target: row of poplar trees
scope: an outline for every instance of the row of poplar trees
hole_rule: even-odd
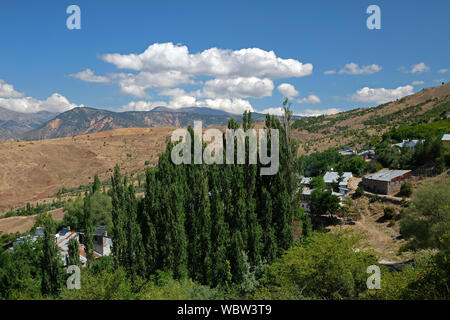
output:
[[[280,139],[280,166],[277,174],[270,176],[260,176],[260,164],[212,164],[173,164],[171,160],[172,142],[168,143],[166,151],[160,156],[157,168],[147,168],[145,198],[137,198],[133,183],[120,174],[119,167],[115,168],[110,193],[112,200],[113,238],[114,242],[113,253],[116,264],[125,268],[131,277],[148,277],[158,270],[169,271],[176,278],[189,277],[203,284],[214,286],[226,286],[232,283],[240,283],[246,275],[246,263],[253,267],[263,263],[270,263],[284,250],[288,249],[293,241],[292,222],[296,219],[305,234],[310,228],[310,221],[299,206],[295,173],[297,147],[291,138],[290,125],[291,114],[287,100],[283,104],[284,116],[280,119],[267,115],[265,123],[266,129],[279,129]],[[252,114],[245,112],[243,118],[243,130],[253,128]],[[238,129],[240,124],[231,118],[228,125],[230,129]],[[193,140],[193,129],[188,129],[191,135]]]

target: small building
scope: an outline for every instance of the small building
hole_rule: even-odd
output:
[[[414,149],[419,142],[423,142],[425,140],[404,140],[400,143],[398,143],[394,145],[400,148],[409,147],[407,148]]]
[[[355,154],[355,151],[351,150],[342,150],[338,152],[340,155],[345,156],[351,156]]]
[[[79,243],[79,249],[80,261],[84,266],[87,261],[86,255],[83,244],[84,240],[84,234],[82,233],[70,231],[70,228],[64,228],[54,236],[56,245],[60,252],[63,265],[66,267],[69,253],[69,243],[71,239],[76,239]],[[95,259],[110,255],[112,251],[113,242],[111,238],[107,238],[106,230],[104,226],[100,226],[93,235],[94,241],[94,250],[93,255]],[[26,241],[35,242],[39,238],[44,236],[44,227],[37,227],[34,236],[29,235],[21,237],[15,240],[13,244],[8,250],[14,250],[17,246],[22,244]]]
[[[301,186],[310,187],[310,186],[312,179],[311,177],[302,177],[300,183]]]
[[[371,150],[363,150],[357,154],[361,157],[361,158],[365,160],[368,159],[374,159],[375,157],[375,150],[369,149]]]
[[[370,192],[382,194],[390,194],[399,191],[402,184],[412,178],[412,174],[411,170],[389,170],[381,172],[369,175],[363,178],[362,183],[363,188]]]
[[[63,261],[63,265],[66,266],[68,260],[69,252],[69,243],[71,239],[76,239],[79,243],[79,233],[75,232],[71,232],[66,228],[64,228],[60,233],[56,234],[56,242],[57,246],[60,251],[62,260]],[[86,256],[82,254],[82,251],[79,245],[79,258],[82,265],[85,265],[87,261]]]
[[[443,138],[442,139],[442,144],[447,147],[449,147],[450,145],[450,134],[444,134]]]
[[[97,253],[102,256],[107,256],[111,254],[112,248],[112,241],[111,239],[107,237],[107,234],[105,226],[99,226],[93,236],[94,244],[94,248],[96,252]]]
[[[314,190],[315,189],[308,189],[302,191],[301,200],[300,204],[303,209],[308,213],[312,212],[311,211],[310,204],[311,195]],[[341,200],[340,204],[342,205],[342,199],[345,195],[340,192],[338,193],[333,191],[332,194],[333,195],[339,197],[340,201]]]
[[[326,172],[326,173],[323,178],[327,189],[333,189],[333,185],[338,182],[339,177],[339,173],[334,171],[329,171],[331,172]],[[342,179],[343,180],[339,182],[339,186],[337,187],[348,189],[348,185],[349,181],[352,176],[352,172],[343,172]]]

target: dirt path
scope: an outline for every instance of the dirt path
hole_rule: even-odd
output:
[[[384,214],[383,209],[387,206],[393,207],[398,211],[401,207],[390,203],[388,204],[378,201],[371,204],[366,197],[362,197],[353,201],[354,206],[352,210],[358,214],[359,218],[354,220],[355,224],[353,225],[347,225],[339,228],[350,228],[358,232],[363,234],[367,237],[366,241],[370,246],[379,256],[380,260],[385,260],[395,262],[403,262],[409,260],[410,256],[407,254],[400,254],[399,251],[400,247],[406,242],[396,238],[400,235],[399,230],[398,221],[395,225],[389,226],[389,221],[381,221],[380,219]]]

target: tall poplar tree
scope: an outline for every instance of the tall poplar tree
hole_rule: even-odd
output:
[[[43,253],[41,261],[41,293],[44,295],[48,295],[57,296],[60,286],[61,277],[60,276],[60,269],[62,265],[61,256],[58,249],[56,245],[54,231],[53,227],[51,223],[46,223],[44,228],[43,247]]]

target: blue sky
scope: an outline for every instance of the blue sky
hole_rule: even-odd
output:
[[[309,114],[328,113],[363,106],[372,106],[450,80],[450,18],[450,2],[445,0],[421,1],[229,1],[82,1],[26,1],[16,0],[0,2],[0,106],[20,111],[30,112],[42,110],[63,111],[79,105],[116,110],[146,110],[158,105],[177,107],[190,106],[207,106],[237,112],[247,108],[260,111],[278,107],[286,94],[290,96],[295,114]],[[373,3],[381,8],[381,30],[370,30],[366,27],[367,7]],[[73,3],[81,8],[81,30],[68,30],[66,8]],[[147,50],[148,56],[138,56]]]

